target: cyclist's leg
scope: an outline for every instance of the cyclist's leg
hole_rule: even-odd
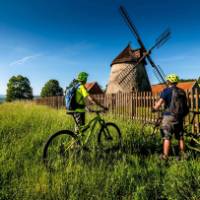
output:
[[[184,152],[185,150],[185,145],[183,135],[181,138],[180,136],[179,143],[179,150],[180,152]]]
[[[179,149],[180,154],[184,154],[185,150],[185,146],[184,137],[183,132],[184,134],[183,127],[183,120],[179,120],[178,124],[175,125],[174,129],[175,137],[178,141]]]
[[[76,124],[75,125],[75,131],[77,131],[79,127],[85,125],[85,112],[77,112],[73,114],[74,119]]]
[[[170,149],[171,141],[173,130],[173,120],[174,120],[173,116],[169,115],[164,115],[163,118],[161,126],[161,134],[163,138],[163,158],[167,158],[169,154]]]
[[[166,137],[163,141],[163,155],[167,157],[168,157],[171,143],[171,139],[166,139]]]

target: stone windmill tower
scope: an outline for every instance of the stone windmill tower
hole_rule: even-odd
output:
[[[148,76],[145,67],[146,63],[145,59],[139,64],[135,66],[135,65],[140,58],[141,58],[143,53],[141,49],[139,49],[133,50],[130,45],[129,43],[128,46],[112,61],[111,66],[111,71],[109,79],[109,81],[106,92],[107,94],[121,92],[143,91],[151,91],[151,88]],[[123,73],[127,71],[128,70],[131,72],[127,75],[129,76],[124,77],[126,80],[123,84],[119,84],[119,80],[118,82],[119,77],[123,79]]]

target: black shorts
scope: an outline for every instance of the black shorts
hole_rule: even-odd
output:
[[[76,125],[81,126],[85,125],[85,112],[77,112],[73,113],[73,116],[76,123]]]

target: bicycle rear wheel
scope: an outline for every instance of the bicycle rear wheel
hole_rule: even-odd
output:
[[[98,135],[98,143],[102,150],[107,151],[116,150],[120,148],[121,144],[121,139],[122,139],[120,130],[116,124],[110,122],[108,123],[107,123],[103,126],[102,126]]]
[[[154,138],[160,134],[160,127],[155,124],[156,123],[151,122],[147,122],[143,124],[141,132],[142,136],[144,140],[150,140]]]
[[[75,160],[77,152],[80,151],[80,142],[78,139],[77,135],[72,132],[68,130],[62,130],[60,131],[59,131],[50,136],[44,147],[43,154],[43,160],[46,166],[51,169],[61,169],[63,166],[72,164]]]

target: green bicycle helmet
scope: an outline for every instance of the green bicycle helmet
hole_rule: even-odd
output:
[[[88,74],[89,73],[84,72],[80,72],[78,75],[77,80],[81,82],[86,83],[87,82]]]
[[[166,76],[166,80],[170,82],[171,83],[178,83],[179,81],[179,77],[175,74],[170,74]]]

